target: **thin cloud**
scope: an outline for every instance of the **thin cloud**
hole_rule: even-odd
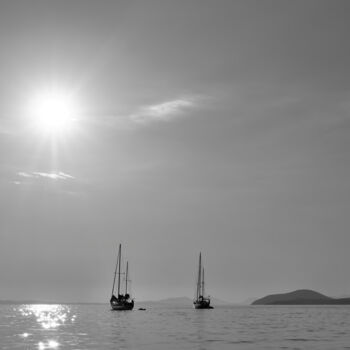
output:
[[[208,96],[192,95],[155,104],[137,107],[133,110],[127,107],[122,111],[111,111],[107,113],[91,113],[89,119],[90,123],[98,123],[99,126],[105,126],[118,129],[133,129],[137,125],[144,125],[155,122],[167,122],[184,115],[193,109],[198,107],[200,101],[204,103]]]
[[[75,178],[71,175],[67,174],[63,172],[53,172],[49,173],[43,172],[18,172],[17,175],[21,177],[28,178],[37,178],[37,179],[41,178],[45,178],[53,180],[68,180],[73,179]]]
[[[179,115],[183,114],[187,110],[195,106],[194,100],[182,98],[184,99],[178,99],[144,107],[140,109],[138,113],[131,115],[131,120],[137,122],[160,121],[168,121]]]
[[[31,173],[22,172],[18,172],[17,175],[21,177],[29,178],[34,177]]]

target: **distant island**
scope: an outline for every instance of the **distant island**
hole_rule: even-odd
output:
[[[184,296],[182,297],[175,297],[153,301],[140,301],[140,303],[149,304],[157,304],[162,305],[179,307],[184,306],[188,306],[188,305],[192,306],[194,300],[188,297]],[[232,303],[215,298],[211,297],[211,301],[213,305],[218,306],[233,305]]]
[[[275,294],[269,295],[259,299],[255,300],[251,305],[350,305],[350,298],[334,298],[326,296],[318,292],[311,290],[302,289],[287,293],[279,294]]]

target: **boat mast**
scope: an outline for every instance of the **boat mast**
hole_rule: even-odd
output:
[[[113,282],[112,291],[112,296],[114,293],[115,283],[116,277],[118,266],[118,256],[117,259],[116,266],[115,270]]]
[[[197,290],[197,300],[199,299],[201,286],[201,253],[200,251],[199,260],[199,266],[198,273]]]
[[[120,278],[121,270],[120,272],[121,268],[121,244],[119,244],[118,261],[118,297],[119,299],[120,291]]]
[[[128,278],[128,262],[127,260],[126,267],[126,272],[125,287],[125,295],[127,294],[127,290]]]
[[[202,292],[201,293],[203,294],[201,294],[204,298],[205,293],[204,288],[204,266],[202,269]]]

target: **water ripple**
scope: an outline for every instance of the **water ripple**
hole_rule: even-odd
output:
[[[18,306],[0,305],[0,337],[2,350],[23,349],[49,350],[56,349],[113,350],[117,349],[148,350],[188,350],[265,349],[290,349],[307,347],[311,349],[331,349],[346,348],[350,343],[350,307],[327,307],[238,307],[218,308],[202,312],[186,307],[178,309],[156,306],[147,306],[147,312],[111,312],[108,305],[97,305],[26,305]]]

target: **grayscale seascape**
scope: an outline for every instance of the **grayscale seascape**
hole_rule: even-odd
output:
[[[350,348],[350,0],[0,0],[0,350],[165,350],[306,349],[329,350]]]
[[[84,349],[102,349],[185,350],[196,349],[200,350],[243,349],[350,349],[350,307],[338,306],[242,306],[218,307],[213,310],[195,310],[190,307],[149,306],[146,311],[118,312],[110,311],[109,305],[98,304],[84,305],[0,305],[0,329],[1,349],[69,349],[73,350]]]

